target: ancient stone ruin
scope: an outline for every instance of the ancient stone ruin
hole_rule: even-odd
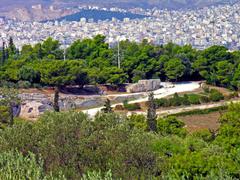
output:
[[[161,87],[161,83],[160,79],[152,79],[148,80],[139,80],[138,83],[128,85],[126,88],[126,90],[128,93],[132,93],[145,92],[156,90],[160,88]]]

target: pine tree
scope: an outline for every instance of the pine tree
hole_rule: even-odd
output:
[[[9,57],[9,52],[7,47],[5,50],[5,58],[4,62],[6,62],[7,61]]]
[[[40,42],[38,52],[38,58],[41,59],[43,58],[43,54],[42,45]]]
[[[16,48],[14,44],[13,39],[11,36],[9,39],[9,45],[8,43],[9,47],[11,56],[12,55],[14,55],[16,50]]]
[[[2,51],[1,64],[3,65],[6,59],[5,46],[5,42],[3,41],[2,47]]]
[[[156,107],[154,100],[154,94],[152,91],[149,95],[148,100],[148,105],[147,118],[147,122],[148,130],[150,131],[157,132],[157,122]]]
[[[55,112],[60,112],[59,101],[59,90],[60,92],[59,88],[60,89],[57,85],[55,88],[54,95],[54,100],[53,107]]]
[[[113,111],[111,105],[111,103],[109,99],[107,99],[104,105],[104,108],[101,110],[105,113],[112,113]]]

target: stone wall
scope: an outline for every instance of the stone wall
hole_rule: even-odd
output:
[[[161,83],[160,79],[152,79],[148,80],[139,80],[138,83],[128,85],[126,88],[126,90],[128,93],[132,93],[145,92],[156,90],[160,88],[161,88]]]

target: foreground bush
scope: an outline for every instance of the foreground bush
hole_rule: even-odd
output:
[[[60,175],[55,178],[51,175],[46,176],[43,169],[43,163],[41,160],[37,160],[36,156],[34,154],[30,153],[26,156],[16,151],[12,151],[8,152],[0,153],[0,179],[5,180],[10,180],[29,179],[36,180],[40,179],[47,180],[51,180],[56,179],[61,180],[65,180],[64,176]]]
[[[157,124],[158,129],[157,133],[148,132],[146,127],[146,117],[139,115],[134,115],[127,117],[112,113],[97,114],[95,118],[91,119],[85,114],[76,112],[46,113],[35,123],[19,121],[11,127],[7,127],[0,131],[0,159],[2,158],[2,162],[0,161],[0,172],[3,171],[2,179],[7,179],[13,175],[12,173],[19,169],[19,178],[23,173],[23,180],[27,176],[38,177],[34,179],[52,178],[59,179],[66,177],[68,179],[121,179],[240,179],[239,147],[240,149],[239,132],[240,104],[235,105],[231,105],[227,112],[221,118],[221,126],[218,133],[206,130],[200,133],[188,134],[186,132],[184,123],[173,117],[162,118],[158,119]],[[21,153],[15,154],[3,154],[8,151],[15,153],[15,149]]]

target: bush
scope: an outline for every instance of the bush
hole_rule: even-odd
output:
[[[200,99],[201,103],[206,103],[210,102],[210,100],[208,96],[203,96],[205,95],[201,96],[200,95]]]
[[[36,89],[42,88],[41,84],[35,83],[31,86],[34,88],[38,88]]]
[[[100,171],[98,172],[94,171],[92,172],[87,172],[86,175],[85,173],[81,179],[82,180],[104,180],[102,179],[107,180],[113,180],[112,173],[111,171],[105,172],[107,173],[101,173]]]
[[[183,127],[186,125],[181,121],[177,119],[177,118],[173,116],[168,116],[170,117],[162,118],[161,118],[157,120],[158,132],[162,135],[166,136],[167,135],[173,135],[184,136],[186,135],[186,131]]]
[[[181,101],[182,105],[190,105],[189,98],[188,100],[188,95],[186,94],[185,93],[183,97],[181,97]]]
[[[192,136],[199,138],[200,138],[206,142],[210,142],[214,140],[213,134],[212,134],[210,130],[206,129],[199,131],[193,133]]]
[[[12,82],[8,81],[1,81],[0,84],[1,87],[13,88],[17,88],[18,86],[18,85]]]
[[[214,89],[213,88],[210,92],[210,96],[209,97],[211,101],[217,102],[223,100],[224,98],[223,94],[218,91]]]
[[[123,105],[116,105],[114,109],[115,110],[120,111],[124,110],[124,109]]]
[[[236,92],[231,93],[227,98],[230,99],[234,98],[238,98],[239,96],[238,92],[234,91]]]
[[[7,125],[10,121],[10,114],[9,107],[5,106],[0,106],[0,128],[4,128],[6,124]]]
[[[188,99],[190,103],[191,104],[200,104],[200,96],[196,94],[190,94],[188,95]]]
[[[11,152],[5,152],[0,154],[0,179],[9,179],[13,180],[24,179],[46,179],[44,180],[51,179],[55,179],[52,175],[48,176],[45,175],[43,168],[43,162],[38,160],[37,161],[36,155],[35,155],[31,153],[30,152],[28,156],[25,156],[21,153],[13,151],[9,151]],[[63,180],[65,180],[64,176],[56,176],[56,179]]]
[[[124,108],[129,111],[131,111],[140,110],[141,108],[140,104],[138,103],[130,104],[129,105],[127,100],[126,99],[123,103]]]
[[[208,86],[204,86],[203,89],[205,93],[209,93],[210,92],[210,88]]]
[[[173,97],[174,98],[171,98],[169,99],[171,106],[181,106],[182,104],[181,99],[177,93],[175,93]]]
[[[21,88],[25,88],[26,89],[31,87],[31,83],[28,81],[19,81],[18,83],[18,87]]]
[[[162,99],[155,99],[155,103],[157,107],[157,108],[162,107],[169,107],[170,105],[170,104],[169,100],[165,98],[160,98]]]
[[[140,115],[134,114],[130,116],[127,118],[129,124],[131,128],[135,128],[134,127],[139,129],[146,130],[147,128],[146,117],[144,115]]]
[[[133,104],[124,104],[124,108],[128,110],[129,111],[131,111],[140,110],[141,108],[139,103],[135,103]]]

